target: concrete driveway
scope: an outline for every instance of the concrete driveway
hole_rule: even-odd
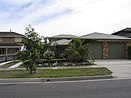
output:
[[[99,66],[103,66],[106,67],[112,71],[114,73],[112,75],[119,78],[131,78],[131,60],[96,60],[95,63],[96,64]]]

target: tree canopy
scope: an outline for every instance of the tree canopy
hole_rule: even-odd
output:
[[[32,75],[32,72],[36,72],[36,65],[37,67],[36,62],[36,60],[40,58],[40,54],[42,50],[43,46],[44,48],[44,43],[43,43],[41,38],[37,33],[36,31],[35,33],[35,29],[30,26],[32,25],[30,25],[24,30],[26,30],[25,35],[23,38],[22,43],[23,41],[24,46],[24,50],[21,55],[21,60],[24,61],[25,65],[27,69],[28,70],[29,70]],[[28,62],[30,63],[27,63]]]

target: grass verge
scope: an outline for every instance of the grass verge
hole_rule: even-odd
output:
[[[20,62],[20,60],[14,60],[10,62],[1,66],[0,67],[1,68],[7,68],[15,64]]]
[[[104,75],[108,75],[112,74],[112,72],[106,68],[102,67],[103,68],[81,68],[65,69],[39,69],[38,68],[37,73],[33,74],[29,74],[29,72],[25,70],[4,70],[2,71],[1,69],[0,74],[0,78],[51,78],[66,77],[71,77],[86,76],[93,76]]]

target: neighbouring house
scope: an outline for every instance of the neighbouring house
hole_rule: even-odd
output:
[[[112,35],[117,35],[121,36],[130,37],[131,39],[131,28],[125,28],[125,29],[112,33]]]
[[[96,33],[93,33],[81,36],[80,38],[82,39],[89,40],[89,41],[91,45],[92,57],[95,59],[124,59],[128,58],[128,54],[127,49],[128,51],[128,46],[130,46],[131,44],[131,38],[114,35],[110,35],[101,33],[94,32]]]
[[[70,39],[60,39],[62,40],[58,40],[51,43],[51,48],[52,46],[55,51],[56,56],[59,57],[63,57],[65,49],[69,46],[68,45],[72,40],[73,39],[68,40]]]
[[[71,39],[79,37],[78,36],[70,34],[59,34],[61,35],[51,36],[53,37],[48,37],[49,41],[52,42],[59,40],[64,39],[70,40]]]
[[[13,32],[0,32],[0,56],[2,59],[2,56],[7,56],[5,57],[12,55],[16,55],[21,49],[22,45],[21,41],[22,43],[22,39],[23,35]]]
[[[68,45],[72,40],[73,39],[78,37],[78,36],[70,34],[59,34],[61,35],[51,36],[53,37],[48,37],[48,38],[51,43],[52,50],[53,48],[55,51],[56,58],[57,57],[62,57],[64,53],[64,52]]]

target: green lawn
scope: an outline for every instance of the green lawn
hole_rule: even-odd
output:
[[[102,67],[104,68],[80,68],[64,69],[38,69],[36,74],[29,74],[29,72],[25,70],[8,70],[2,71],[1,69],[0,74],[0,78],[49,78],[64,77],[70,77],[85,76],[91,76],[106,75],[110,75],[112,72],[106,68]]]

